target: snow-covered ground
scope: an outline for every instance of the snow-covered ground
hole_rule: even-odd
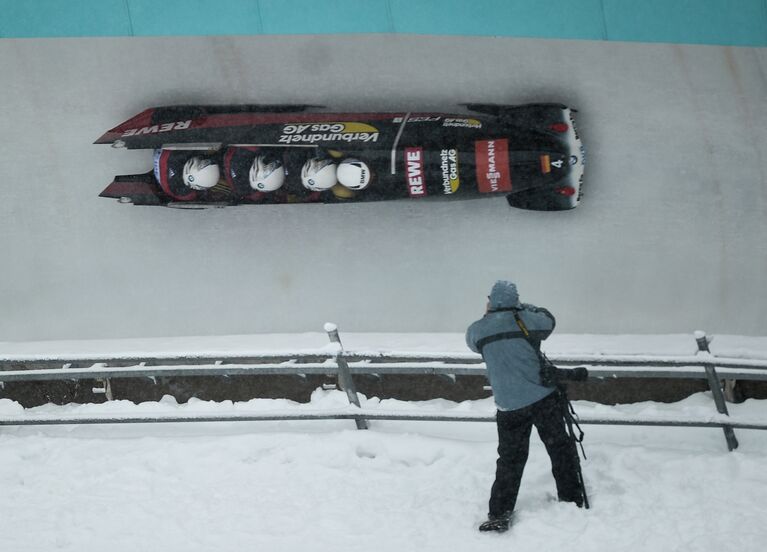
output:
[[[496,438],[494,424],[477,422],[372,421],[368,431],[358,431],[350,420],[144,424],[132,425],[2,427],[0,431],[0,526],[4,551],[184,551],[295,550],[310,551],[379,550],[682,551],[761,550],[766,537],[767,431],[737,430],[740,448],[728,453],[721,429],[608,426],[585,426],[587,460],[582,464],[593,507],[587,511],[553,501],[554,485],[545,451],[534,434],[512,531],[501,536],[480,534],[476,528],[485,515],[494,471]],[[0,358],[53,358],[61,356],[212,354],[242,354],[302,350],[327,350],[327,337],[320,333],[285,336],[235,336],[215,338],[105,342],[0,343]],[[262,398],[244,403],[191,401],[181,405],[168,396],[158,403],[113,402],[97,405],[49,405],[26,410],[8,399],[0,399],[0,417],[184,415],[342,410],[350,408],[343,392],[316,390],[308,404]],[[558,336],[547,343],[550,353],[577,354],[692,355],[696,349],[692,336]],[[715,413],[710,393],[701,393],[675,404],[642,403],[612,407],[579,401],[575,407],[584,418],[606,416],[705,418]],[[374,351],[421,351],[466,352],[460,335],[341,334],[347,349]],[[363,410],[492,415],[492,399],[459,403],[439,400],[417,403],[362,397]],[[766,338],[722,336],[712,342],[712,351],[722,356],[767,358]],[[728,406],[734,419],[759,421],[767,420],[767,400]]]
[[[587,511],[553,501],[554,487],[545,450],[534,434],[512,531],[500,536],[477,533],[477,524],[484,516],[494,472],[496,438],[494,423],[373,421],[368,431],[357,431],[352,421],[312,421],[34,427],[4,427],[0,432],[0,527],[4,551],[186,551],[293,550],[311,551],[380,550],[457,550],[682,551],[761,550],[767,534],[763,521],[767,515],[766,432],[738,430],[739,450],[728,453],[721,429],[586,426],[586,461],[582,462],[593,508]],[[338,409],[348,404],[342,392],[317,390],[308,405],[265,399],[237,405],[196,401],[181,406],[168,397],[160,403],[48,406],[33,409],[28,415],[129,413],[137,411],[224,412],[236,409],[263,410]],[[412,404],[365,398],[363,408],[493,412],[491,399],[457,404],[441,400]],[[614,407],[626,413],[669,411],[691,416],[712,409],[710,394],[702,393],[673,405],[646,403]],[[730,407],[733,416],[765,420],[767,402],[750,400]],[[0,414],[19,413],[19,406],[2,399]],[[575,406],[583,414],[608,407],[579,402]]]

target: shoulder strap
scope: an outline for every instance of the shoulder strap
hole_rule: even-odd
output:
[[[509,311],[513,312],[519,331],[504,332],[486,337],[479,340],[476,345],[481,354],[484,347],[489,344],[498,341],[506,339],[512,339],[525,338],[537,353],[539,350],[539,346],[532,339],[528,330],[518,313],[518,309],[512,308],[505,308],[503,309],[497,309],[492,312]]]
[[[515,309],[514,314],[515,320],[522,333],[524,334],[525,338],[534,350],[539,357],[542,353],[540,349],[540,340],[536,340],[531,336],[529,331],[521,318]]]
[[[487,337],[478,341],[477,346],[481,354],[485,345],[503,339],[520,338],[524,338],[532,348],[539,360],[539,371],[542,385],[546,387],[552,387],[556,386],[556,367],[551,363],[543,352],[540,347],[540,341],[533,338],[520,316],[517,309],[503,309],[513,311],[516,323],[519,328],[520,332],[507,332]]]
[[[527,340],[530,341],[530,336],[529,332],[521,318],[518,313],[515,309],[514,313],[515,321]]]
[[[517,331],[511,332],[505,332],[486,337],[479,340],[476,345],[479,350],[481,355],[484,347],[489,344],[498,341],[506,339],[525,338],[524,334]]]

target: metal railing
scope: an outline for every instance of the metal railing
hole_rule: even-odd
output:
[[[333,346],[326,351],[291,355],[190,356],[152,357],[128,356],[106,358],[88,357],[0,360],[0,382],[74,380],[98,380],[103,387],[96,389],[112,399],[111,380],[115,378],[152,378],[176,376],[302,375],[319,374],[335,377],[339,388],[346,393],[350,406],[346,410],[189,415],[144,415],[83,417],[30,416],[0,417],[0,425],[25,425],[276,420],[335,419],[353,419],[359,429],[367,429],[369,420],[475,421],[494,421],[495,417],[489,414],[413,413],[361,408],[354,379],[355,375],[385,375],[394,374],[448,376],[485,376],[485,367],[479,355],[471,353],[449,355],[434,353],[363,354],[344,350],[336,326],[327,323],[325,329]],[[703,420],[678,418],[665,420],[619,417],[581,418],[583,424],[695,427],[718,427],[723,430],[729,451],[739,446],[733,429],[767,429],[767,422],[743,422],[729,417],[722,385],[723,380],[767,380],[767,360],[714,357],[708,349],[709,339],[701,332],[696,332],[697,354],[688,356],[616,355],[548,355],[558,366],[589,366],[590,380],[645,378],[699,379],[707,381],[718,414]]]

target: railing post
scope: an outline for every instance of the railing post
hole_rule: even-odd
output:
[[[738,384],[738,380],[730,379],[724,379],[724,387],[723,391],[726,401],[732,403],[740,403],[744,401],[743,395]]]
[[[327,323],[323,326],[331,342],[339,344],[338,351],[335,358],[338,368],[338,382],[341,389],[346,392],[349,402],[357,407],[361,407],[354,382],[348,364],[343,355],[343,349],[337,327],[334,323]],[[367,419],[361,418],[355,418],[357,429],[368,429]]]
[[[702,363],[706,372],[708,383],[712,393],[717,410],[721,414],[729,415],[726,404],[723,392],[713,363]],[[710,352],[708,344],[709,340],[704,331],[697,331],[694,333],[699,353],[705,353],[710,356]],[[728,446],[728,450],[732,451],[738,447],[738,442],[732,427],[728,425],[723,425],[722,427]]]
[[[103,387],[95,387],[91,389],[94,394],[104,394],[107,401],[113,401],[113,395],[110,378],[104,378],[97,381],[103,385]],[[106,363],[95,363],[92,368],[102,367],[100,368],[106,367]],[[67,368],[71,365],[64,365],[63,368]]]

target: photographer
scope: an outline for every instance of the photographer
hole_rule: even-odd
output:
[[[554,329],[556,319],[545,309],[520,303],[516,285],[507,281],[496,281],[488,298],[486,314],[467,329],[466,342],[470,349],[481,354],[485,362],[497,409],[497,423],[499,443],[496,476],[491,492],[488,520],[480,525],[479,531],[504,531],[509,528],[525,464],[528,457],[531,428],[535,425],[550,457],[559,500],[582,506],[585,500],[576,448],[572,437],[568,435],[566,421],[566,400],[557,388],[555,370],[540,352],[540,342],[548,337]],[[585,378],[585,368],[576,375]]]

